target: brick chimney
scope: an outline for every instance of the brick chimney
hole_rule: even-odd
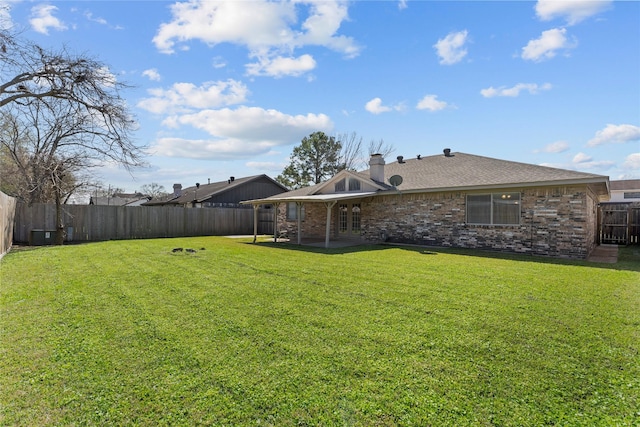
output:
[[[372,154],[369,162],[370,168],[370,178],[375,181],[382,183],[384,183],[384,168],[385,162],[382,154]]]
[[[182,194],[182,185],[178,183],[173,185],[174,197],[180,197]]]

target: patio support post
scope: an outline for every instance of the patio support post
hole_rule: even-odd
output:
[[[329,248],[331,219],[331,213],[332,207],[338,202],[334,201],[329,201],[331,202],[325,202],[325,205],[327,209],[326,225],[325,238],[325,248]]]
[[[276,202],[275,204],[274,202],[274,242],[276,242],[277,244],[278,228],[278,212],[280,203]]]
[[[254,234],[253,239],[253,243],[255,243],[257,239],[258,223],[258,213],[260,205],[256,204],[253,204],[254,215],[253,216],[253,223],[254,221],[253,228]]]
[[[297,228],[297,245],[301,245],[302,230],[301,227],[301,214],[302,210],[303,202],[296,202],[296,208]]]

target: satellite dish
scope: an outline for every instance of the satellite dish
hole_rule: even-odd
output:
[[[392,186],[396,187],[403,183],[403,178],[399,175],[394,175],[389,178],[389,182]]]

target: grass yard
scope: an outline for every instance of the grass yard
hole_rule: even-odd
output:
[[[640,247],[624,248],[616,265],[448,250],[375,246],[328,250],[262,243],[253,245],[244,240],[210,237],[135,241],[118,241],[10,252],[0,262],[0,425],[35,426],[55,425],[224,426],[542,426],[631,426],[640,425]],[[174,247],[193,248],[196,252],[171,252]]]

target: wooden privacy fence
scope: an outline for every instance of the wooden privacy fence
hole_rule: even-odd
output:
[[[16,199],[7,195],[0,191],[0,227],[2,234],[0,237],[0,258],[10,249],[13,241],[13,229],[16,204]]]
[[[599,224],[599,237],[600,243],[622,244],[626,245],[635,244],[640,244],[640,203],[609,203],[600,206],[599,215],[600,219]]]
[[[106,206],[86,205],[62,205],[64,230],[66,234],[65,242],[81,242],[126,239],[136,239],[214,235],[224,235],[253,234],[254,211],[250,208],[203,208]],[[45,233],[45,243],[56,240],[50,235],[56,231],[56,208],[54,204],[36,204],[29,206],[23,203],[17,203],[14,233],[14,241],[24,243],[43,238],[40,234]],[[261,209],[259,213],[258,231],[261,235],[273,233],[273,209]]]

